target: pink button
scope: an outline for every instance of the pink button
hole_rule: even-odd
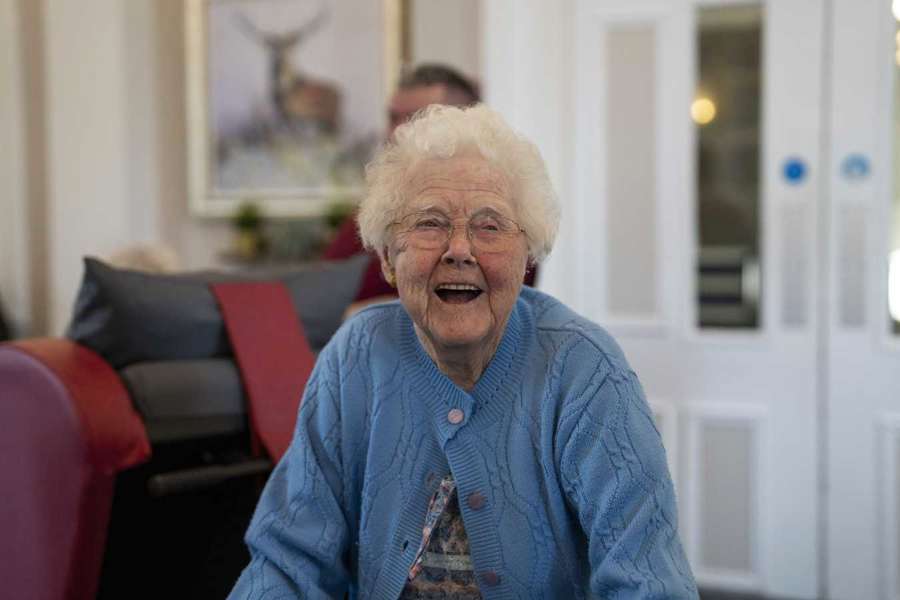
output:
[[[485,503],[485,499],[484,495],[477,491],[470,494],[467,499],[468,506],[474,510],[479,510],[483,507]]]
[[[481,573],[481,577],[484,583],[489,586],[493,587],[498,585],[500,581],[500,576],[494,571],[486,571]]]
[[[462,422],[464,418],[464,414],[462,410],[455,408],[449,411],[447,417],[449,422],[454,425],[458,424]]]

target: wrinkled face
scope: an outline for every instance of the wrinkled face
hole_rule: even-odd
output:
[[[391,227],[391,243],[381,263],[386,276],[395,275],[401,302],[415,323],[417,334],[436,351],[493,351],[499,342],[520,289],[527,262],[527,246],[525,236],[517,228],[498,244],[472,243],[467,232],[467,222],[481,227],[484,236],[492,236],[496,222],[513,223],[517,218],[506,177],[481,157],[465,155],[448,159],[429,159],[418,165],[405,189],[405,215],[445,215],[454,226],[449,239],[429,249],[413,242],[406,224]],[[416,221],[429,228],[432,221]]]

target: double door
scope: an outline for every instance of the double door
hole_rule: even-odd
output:
[[[718,0],[569,0],[557,3],[488,1],[482,15],[485,23],[504,22],[504,28],[485,27],[485,78],[488,99],[541,144],[562,195],[564,214],[560,243],[542,274],[542,286],[612,331],[639,373],[664,438],[680,504],[682,535],[702,587],[754,591],[778,597],[856,599],[900,597],[900,325],[900,257],[889,285],[891,250],[900,247],[900,209],[897,204],[900,143],[896,74],[900,60],[900,38],[889,0],[772,0],[757,2]]]

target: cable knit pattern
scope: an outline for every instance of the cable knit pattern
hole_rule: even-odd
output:
[[[678,539],[675,500],[660,438],[638,382],[615,342],[601,329],[541,292],[523,288],[496,354],[471,394],[461,389],[440,372],[418,342],[408,316],[398,302],[365,309],[342,327],[320,356],[305,393],[292,446],[270,477],[246,537],[252,558],[229,597],[236,599],[339,598],[395,599],[400,595],[419,545],[428,502],[444,474],[453,472],[479,586],[485,599],[555,598],[664,599],[698,598],[694,580]],[[464,500],[475,491],[485,498],[475,510]],[[450,423],[447,413],[455,407],[465,415],[459,424]]]

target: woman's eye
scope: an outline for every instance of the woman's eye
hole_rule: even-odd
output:
[[[441,228],[443,224],[434,219],[426,219],[416,221],[415,228],[420,229],[426,229]]]
[[[473,224],[473,229],[480,232],[495,232],[500,231],[500,227],[494,222],[490,221],[486,221]]]

